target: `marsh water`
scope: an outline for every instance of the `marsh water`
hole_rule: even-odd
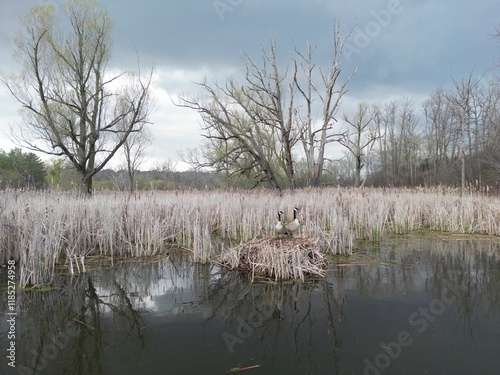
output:
[[[8,366],[8,316],[4,315],[0,323],[1,353],[0,374],[196,374],[222,374],[238,370],[237,374],[498,374],[500,366],[500,241],[488,238],[436,236],[431,237],[406,236],[378,244],[358,244],[354,255],[349,259],[338,259],[329,269],[325,278],[308,282],[250,284],[245,276],[210,265],[194,265],[188,258],[173,254],[167,259],[152,259],[142,262],[121,261],[90,266],[87,274],[59,277],[59,289],[43,292],[18,292],[16,296],[15,351],[15,368]],[[7,298],[4,293],[1,311],[7,311]]]

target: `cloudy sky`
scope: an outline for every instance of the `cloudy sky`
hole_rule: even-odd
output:
[[[270,37],[277,41],[279,61],[284,69],[289,62],[295,46],[304,50],[308,42],[317,46],[316,64],[327,66],[332,50],[332,35],[334,22],[338,21],[345,33],[354,28],[343,61],[343,73],[348,74],[357,69],[357,73],[350,83],[349,92],[341,112],[348,112],[360,100],[371,102],[406,97],[421,103],[437,86],[450,87],[451,77],[461,78],[473,71],[479,74],[496,74],[491,70],[500,59],[500,42],[490,36],[500,24],[500,2],[495,0],[274,0],[101,0],[114,22],[113,62],[115,67],[122,70],[136,69],[139,55],[141,69],[148,70],[154,65],[155,73],[154,91],[158,101],[155,112],[151,117],[154,142],[147,152],[151,163],[165,159],[178,159],[178,152],[199,146],[202,139],[199,134],[200,117],[192,110],[175,107],[172,103],[180,94],[195,94],[198,88],[194,82],[201,81],[205,77],[222,82],[231,75],[237,77],[243,66],[243,52],[258,60],[262,47],[268,48]],[[18,69],[11,58],[12,50],[11,36],[20,28],[19,19],[31,5],[54,4],[60,15],[64,13],[64,0],[0,0],[0,73],[10,73]],[[8,138],[10,125],[19,124],[18,105],[1,85],[0,90],[0,149],[8,150],[15,147]]]

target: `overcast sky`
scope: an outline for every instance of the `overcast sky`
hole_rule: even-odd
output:
[[[343,73],[348,74],[357,69],[357,73],[349,85],[349,92],[341,112],[347,112],[359,101],[375,102],[379,100],[407,97],[419,103],[439,86],[450,87],[451,77],[462,78],[474,70],[477,74],[495,74],[490,71],[500,58],[499,42],[490,36],[500,24],[500,0],[488,0],[282,0],[101,0],[114,22],[113,62],[115,67],[123,70],[136,69],[139,55],[141,69],[147,70],[155,66],[155,82],[154,89],[158,102],[156,110],[151,117],[154,142],[148,151],[150,160],[177,159],[179,151],[199,146],[202,139],[199,134],[199,115],[192,110],[175,107],[170,101],[180,94],[195,94],[198,89],[194,82],[207,78],[223,81],[230,75],[238,76],[243,66],[242,56],[243,52],[256,59],[261,55],[261,47],[268,48],[270,38],[276,39],[279,60],[284,69],[292,56],[294,45],[304,50],[308,42],[317,45],[316,64],[327,66],[332,50],[332,36],[334,21],[338,21],[346,33],[355,26],[343,62]],[[10,73],[18,69],[11,58],[12,50],[11,37],[20,27],[19,19],[30,6],[52,3],[61,15],[64,11],[64,0],[0,0],[0,73]],[[0,149],[9,150],[15,146],[8,140],[9,126],[19,122],[18,105],[1,85],[0,90]]]

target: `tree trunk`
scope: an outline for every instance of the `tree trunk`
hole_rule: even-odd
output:
[[[90,178],[88,177],[82,176],[81,185],[80,184],[81,194],[84,196],[92,196],[93,190],[93,180],[91,176]]]

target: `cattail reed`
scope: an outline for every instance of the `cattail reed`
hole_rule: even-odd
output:
[[[144,192],[131,195],[120,193],[101,193],[89,198],[62,192],[29,192],[5,191],[0,193],[0,263],[4,264],[9,258],[18,261],[21,285],[39,285],[52,282],[57,264],[65,264],[75,272],[84,272],[85,257],[97,255],[115,258],[155,256],[164,253],[168,246],[191,249],[195,261],[204,263],[213,259],[234,244],[243,243],[257,239],[274,237],[277,210],[284,210],[286,222],[293,218],[293,207],[299,207],[300,232],[295,235],[318,241],[323,253],[351,253],[354,239],[379,241],[388,233],[406,233],[421,229],[463,233],[479,233],[500,236],[500,199],[477,195],[462,196],[453,190],[445,192],[441,189],[345,189],[329,188],[287,191],[282,194],[270,190],[238,191],[194,191]],[[269,262],[281,255],[269,252]]]

